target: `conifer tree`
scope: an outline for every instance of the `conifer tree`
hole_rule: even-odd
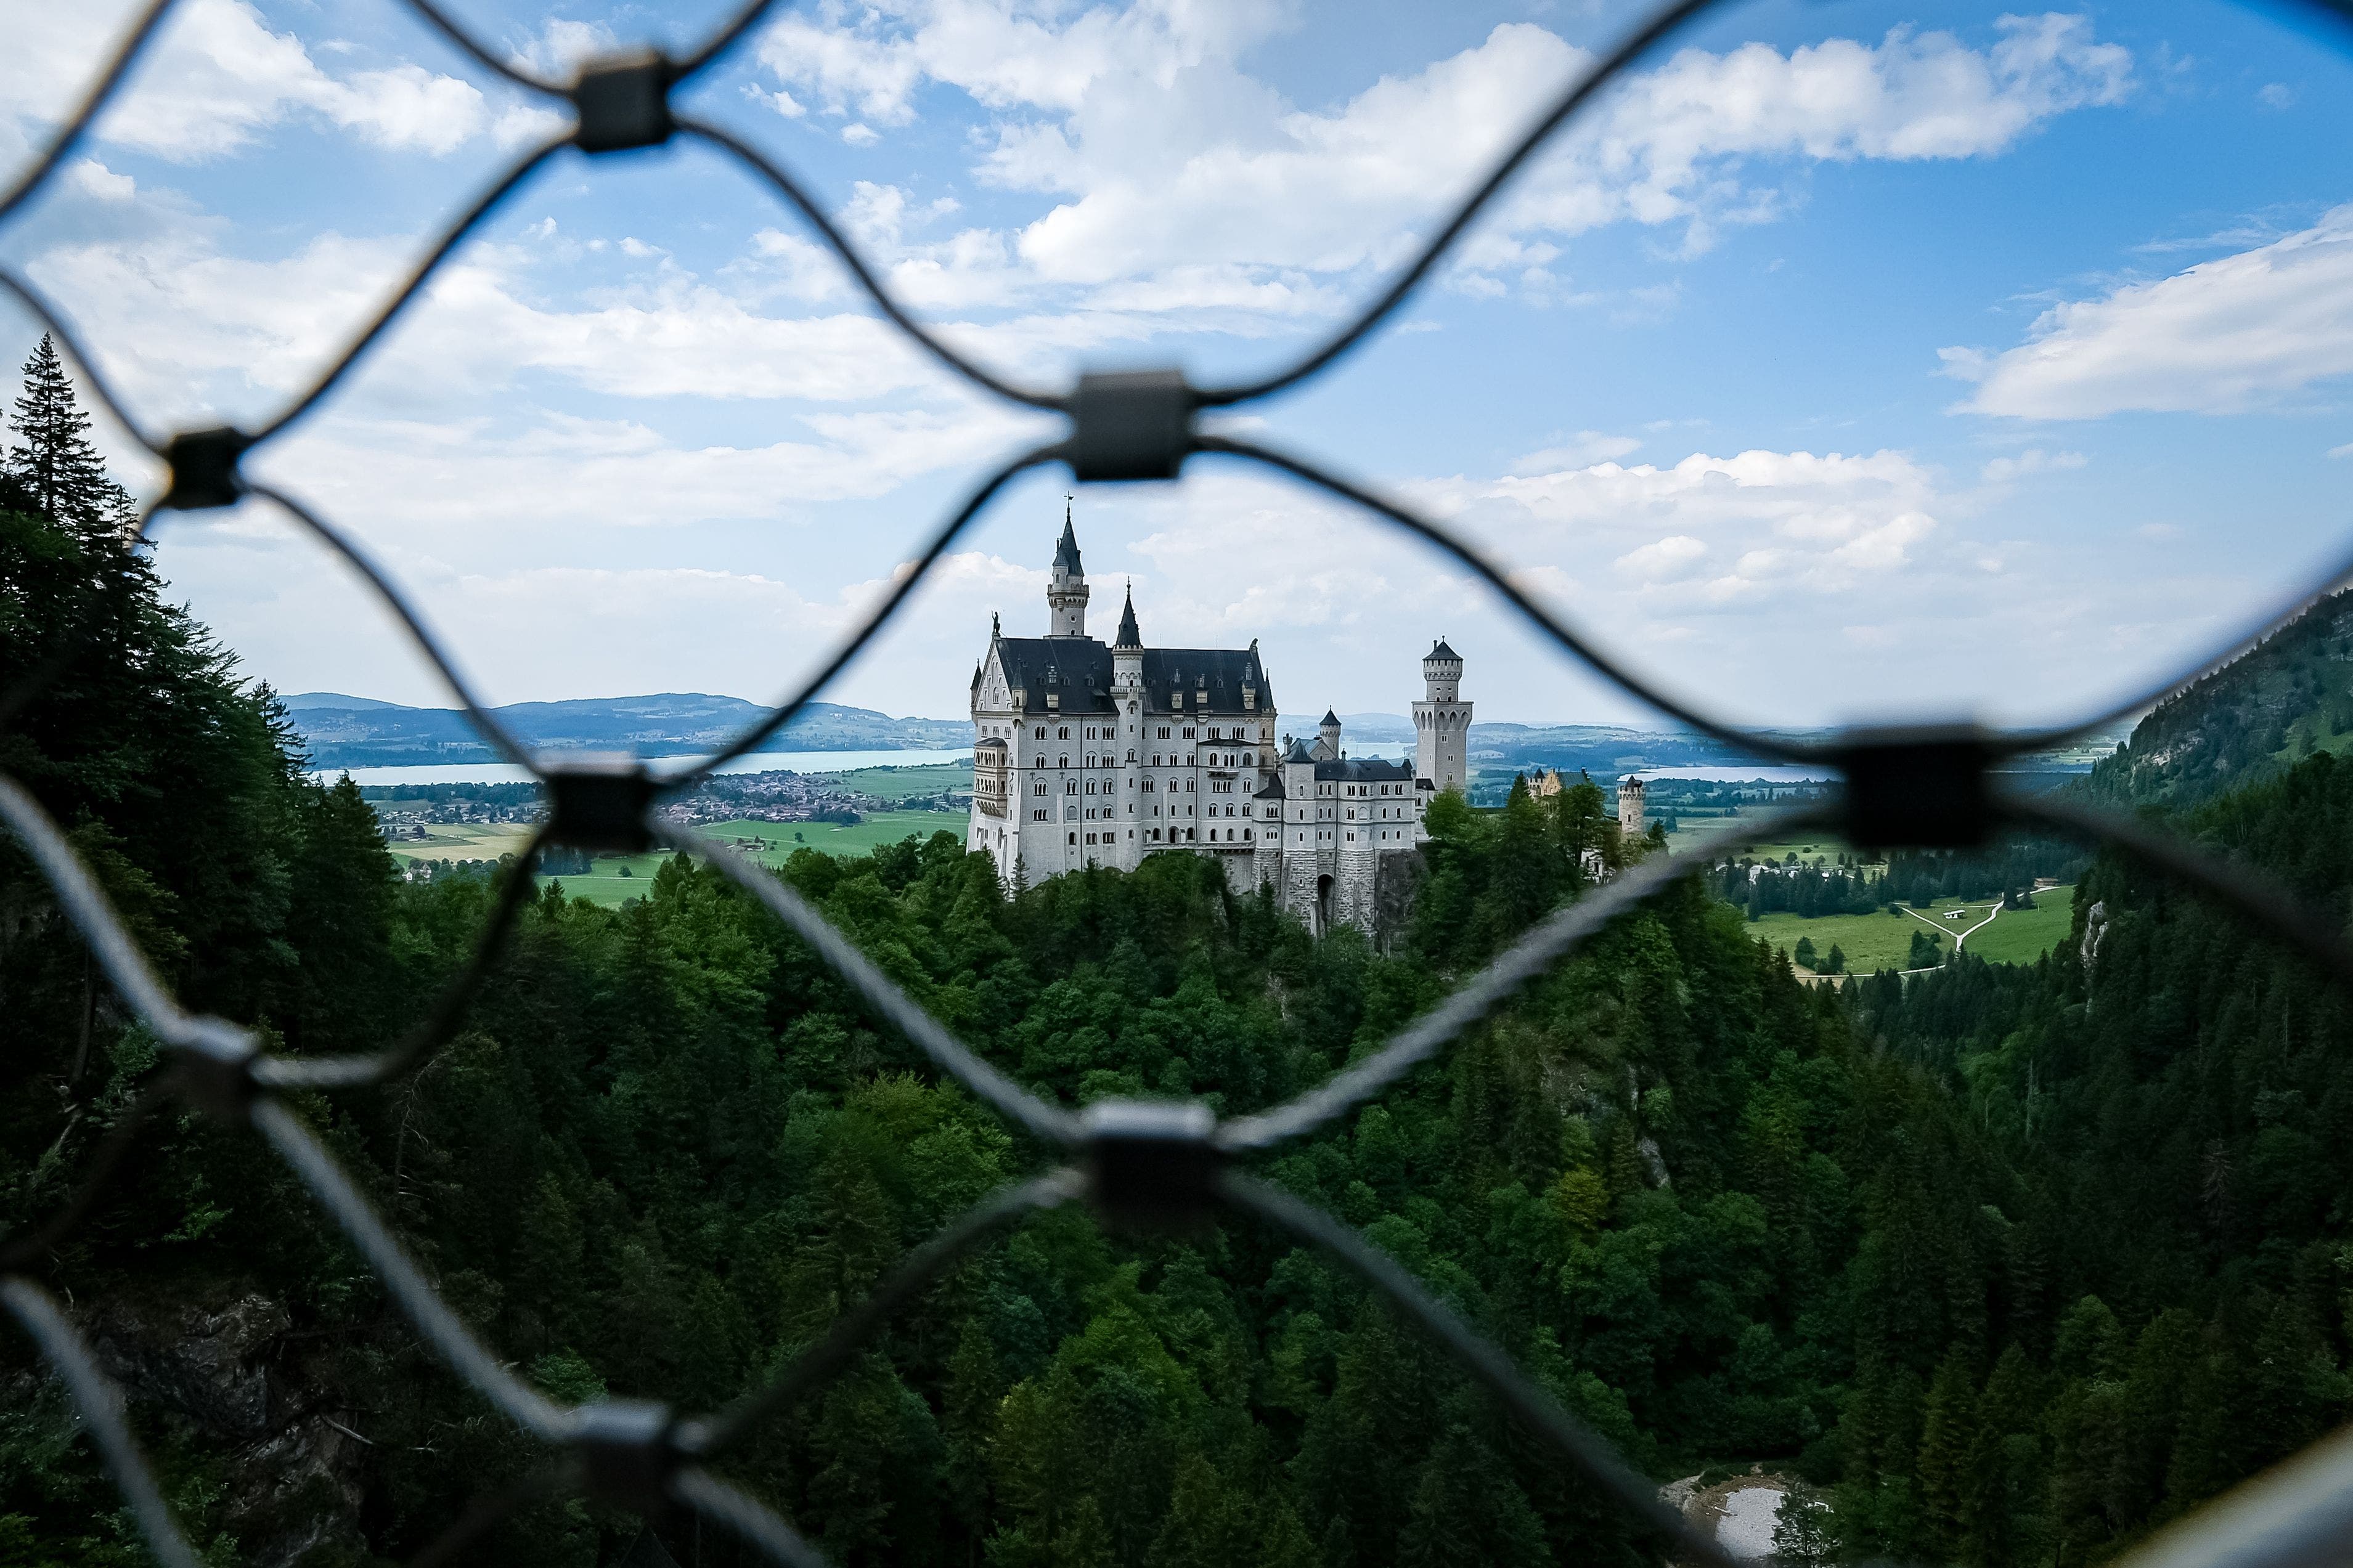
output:
[[[132,505],[126,493],[110,477],[88,435],[89,419],[76,399],[71,381],[50,337],[44,335],[23,368],[23,391],[15,402],[18,441],[7,454],[7,469],[26,500],[37,511],[82,533],[121,527],[128,520]]]

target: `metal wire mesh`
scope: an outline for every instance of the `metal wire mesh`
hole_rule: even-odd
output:
[[[1534,153],[1612,79],[1721,0],[1675,0],[1637,27],[1571,85],[1369,307],[1282,373],[1245,384],[1194,387],[1176,370],[1084,375],[1066,392],[1024,387],[959,353],[901,305],[798,181],[723,128],[671,112],[672,91],[755,28],[775,0],[754,0],[693,53],[674,58],[648,48],[588,62],[567,83],[533,77],[470,36],[429,0],[397,0],[490,72],[572,106],[574,129],[526,153],[445,229],[372,319],[302,393],[259,427],[153,434],[128,413],[62,316],[21,279],[0,269],[0,282],[62,342],[90,389],[171,475],[157,510],[203,510],[255,497],[275,505],[345,562],[390,610],[484,736],[544,785],[552,805],[460,972],[411,1034],[377,1053],[308,1059],[269,1054],[252,1030],[179,1006],[56,825],[21,785],[0,775],[0,810],[122,1000],[163,1045],[168,1065],[119,1123],[73,1200],[0,1250],[0,1300],[55,1366],[159,1561],[195,1562],[120,1415],[120,1398],[53,1300],[23,1272],[76,1225],[153,1111],[175,1099],[255,1132],[285,1163],[352,1243],[432,1352],[514,1426],[552,1449],[552,1462],[482,1500],[418,1561],[443,1561],[514,1510],[569,1491],[635,1509],[681,1505],[793,1568],[826,1561],[787,1521],[705,1468],[841,1370],[901,1307],[987,1237],[1032,1212],[1083,1199],[1113,1223],[1250,1215],[1326,1252],[1426,1332],[1472,1377],[1678,1561],[1733,1568],[1725,1549],[1662,1501],[1655,1487],[1397,1264],[1340,1222],[1240,1171],[1236,1159],[1308,1134],[1364,1104],[1436,1054],[1610,921],[1726,849],[1802,825],[1841,829],[1864,846],[1973,847],[2002,825],[2049,827],[2112,843],[2196,884],[2292,944],[2339,982],[2353,984],[2353,951],[2335,924],[2264,879],[2135,819],[2005,789],[1996,770],[2136,712],[2294,616],[2353,561],[2183,675],[2062,731],[1859,730],[1814,744],[1742,729],[1645,678],[1516,585],[1497,564],[1440,522],[1303,458],[1198,429],[1198,412],[1258,400],[1325,370],[1381,325]],[[1535,925],[1452,996],[1354,1067],[1287,1105],[1220,1123],[1206,1105],[1113,1100],[1076,1112],[1044,1101],[996,1070],[927,1013],[788,886],[730,847],[656,817],[656,806],[787,725],[881,630],[939,558],[1008,480],[1030,468],[1060,461],[1082,482],[1175,478],[1194,453],[1219,454],[1287,473],[1426,542],[1478,577],[1559,648],[1665,715],[1751,753],[1839,770],[1839,796],[1726,829],[1682,855],[1651,857]],[[657,780],[641,768],[599,769],[539,758],[498,722],[396,585],[335,526],[293,495],[244,479],[241,458],[318,406],[462,242],[533,173],[570,149],[588,157],[683,139],[706,143],[758,174],[812,226],[881,314],[944,365],[995,396],[1069,417],[1065,439],[1015,456],[977,485],[852,635],[756,724],[690,772]],[[380,1085],[417,1066],[453,1035],[512,927],[538,854],[550,845],[641,849],[658,843],[706,858],[791,929],[871,1009],[946,1075],[1068,1163],[987,1198],[915,1251],[767,1385],[706,1417],[626,1399],[568,1406],[527,1385],[480,1343],[283,1096]],[[2340,1436],[2160,1535],[2140,1555],[2153,1568],[2269,1565],[2335,1555],[2353,1504],[2353,1446]],[[62,165],[150,43],[175,0],[154,0],[122,37],[59,132],[0,198],[3,224]],[[2353,0],[2278,0],[2284,6],[2353,24]],[[52,672],[35,670],[0,700],[2,721]]]

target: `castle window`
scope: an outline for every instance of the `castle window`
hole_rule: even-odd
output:
[[[1069,843],[1072,846],[1076,846],[1078,839],[1078,835],[1074,832],[1069,835]]]
[[[1244,842],[1250,842],[1252,838],[1252,833],[1251,829],[1245,827],[1242,831],[1242,838]]]
[[[1190,739],[1195,738],[1195,726],[1185,726],[1183,731],[1184,738]]]
[[[1069,764],[1067,755],[1058,757],[1057,766],[1060,768],[1067,769]]]
[[[1058,728],[1058,738],[1064,740],[1069,738],[1070,731],[1068,726],[1062,726]]]
[[[1157,731],[1157,738],[1164,741],[1170,739],[1170,729],[1166,726],[1159,726]]]
[[[1043,727],[1039,727],[1035,730],[1035,738],[1040,740],[1046,739],[1046,733]]]

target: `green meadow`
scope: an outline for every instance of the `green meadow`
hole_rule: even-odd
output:
[[[1921,918],[1906,907],[1896,911],[1807,918],[1785,911],[1767,914],[1749,923],[1751,932],[1788,952],[1801,936],[1810,939],[1823,959],[1833,943],[1841,949],[1848,973],[1867,973],[1882,969],[1908,968],[1914,931],[1931,931],[1941,953],[1949,954],[1956,936],[1968,931],[1965,951],[1993,963],[2031,963],[2066,937],[2072,920],[2073,888],[2061,887],[2037,890],[2035,910],[1995,911],[1995,900],[1940,900]],[[1945,916],[1957,909],[1968,911],[1963,919],[1949,921]]]
[[[894,811],[871,814],[858,824],[728,821],[703,826],[703,834],[756,855],[765,864],[780,865],[795,850],[806,847],[838,856],[864,856],[881,845],[944,830],[961,835],[968,817],[963,811]],[[490,859],[522,848],[530,828],[518,825],[442,824],[429,826],[426,840],[399,840],[389,846],[397,859],[438,861]],[[644,894],[665,855],[597,856],[589,874],[539,878],[541,884],[560,880],[565,892],[610,908]],[[921,771],[911,768],[896,770],[902,775]]]
[[[961,836],[968,817],[965,812],[905,811],[875,813],[856,825],[803,822],[727,821],[701,827],[705,836],[754,855],[765,864],[780,867],[794,851],[804,847],[843,857],[864,856],[878,847],[944,830]],[[599,856],[588,875],[540,879],[560,881],[565,892],[610,908],[644,895],[666,856],[657,853],[634,856]]]

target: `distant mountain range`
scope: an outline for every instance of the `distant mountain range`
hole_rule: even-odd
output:
[[[647,757],[714,752],[759,721],[766,709],[731,696],[669,694],[522,703],[493,709],[493,715],[530,748],[547,750],[622,751]],[[282,699],[316,768],[477,763],[502,760],[459,710],[406,706],[331,692],[306,692]],[[814,702],[785,731],[762,745],[765,752],[944,749],[968,745],[973,734],[968,720],[894,719],[879,711]]]
[[[2353,752],[2353,589],[2326,597],[2256,647],[2161,702],[2141,720],[2126,744],[2099,763],[2078,789],[2106,802],[2189,806],[2271,775],[2316,751]]]

